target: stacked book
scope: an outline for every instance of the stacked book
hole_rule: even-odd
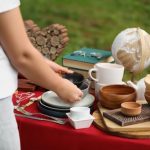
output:
[[[112,55],[111,51],[105,50],[96,49],[90,48],[83,48],[78,50],[77,50],[69,54],[63,56],[62,61],[62,65],[69,68],[74,71],[78,72],[82,74],[86,77],[88,77],[88,70],[94,67],[94,63],[95,64],[99,62],[113,62],[114,60],[112,56]]]

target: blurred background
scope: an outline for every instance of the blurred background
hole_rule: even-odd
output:
[[[85,47],[101,49],[111,50],[111,46],[114,39],[117,34],[123,30],[127,28],[134,27],[139,27],[150,33],[150,0],[91,0],[21,0],[21,9],[24,20],[31,19],[41,27],[45,27],[49,25],[54,23],[58,23],[64,25],[68,30],[70,41],[56,61],[57,63],[61,64],[62,57],[63,55],[78,49]],[[143,77],[146,73],[150,71],[150,69],[148,69],[141,73],[137,78]],[[128,78],[128,76],[124,78]]]

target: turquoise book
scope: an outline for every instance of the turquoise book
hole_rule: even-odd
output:
[[[76,50],[69,54],[63,56],[62,60],[62,64],[63,66],[71,68],[80,70],[84,70],[86,71],[90,69],[91,68],[93,68],[94,64],[98,63],[99,62],[113,62],[114,60],[112,56],[112,55],[111,51],[98,49],[90,48],[85,48],[87,47],[83,48],[82,48],[78,50]]]

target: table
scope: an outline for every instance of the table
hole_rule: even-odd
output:
[[[18,125],[20,136],[21,142],[21,146],[22,150],[108,150],[112,149],[131,150],[149,150],[150,148],[150,139],[131,139],[125,138],[109,135],[106,133],[97,128],[93,125],[89,128],[85,129],[81,129],[75,130],[69,123],[64,125],[61,125],[49,122],[33,120],[25,118],[20,117],[16,117]],[[32,112],[37,112],[37,106],[38,105],[34,104],[28,108],[27,109]],[[36,91],[34,95],[38,96],[43,92]],[[15,103],[15,95],[13,98],[13,102]]]

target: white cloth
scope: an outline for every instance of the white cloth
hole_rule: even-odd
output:
[[[19,134],[17,125],[14,113],[13,114],[13,109],[14,107],[12,101],[12,96],[9,96],[9,97],[2,99],[0,99],[0,150],[20,150],[20,145]]]
[[[0,47],[0,99],[3,98],[7,97],[13,94],[17,87],[17,73],[16,71],[12,66],[9,61],[9,60],[1,46]],[[4,13],[5,12],[13,9],[19,6],[20,5],[20,1],[18,0],[0,0],[0,13]]]

